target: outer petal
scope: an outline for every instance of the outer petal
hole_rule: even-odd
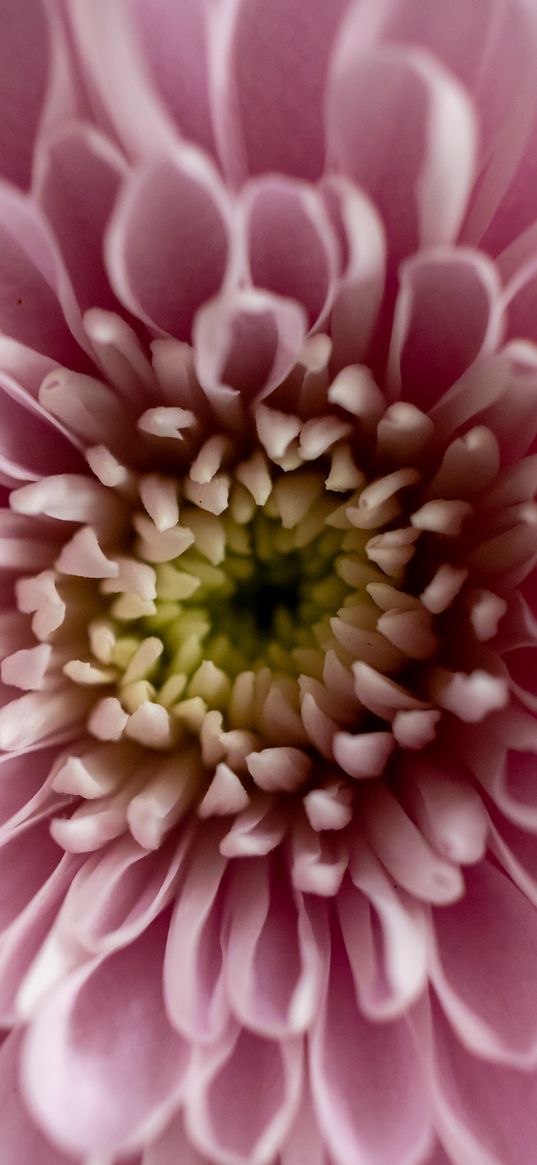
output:
[[[156,92],[142,57],[141,46],[137,43],[132,15],[133,5],[126,0],[120,0],[111,4],[106,0],[96,0],[92,4],[74,2],[69,4],[69,14],[82,64],[99,113],[107,126],[110,119],[120,141],[130,155],[136,158],[160,156],[173,149],[177,142],[177,131]]]
[[[425,986],[426,966],[426,932],[423,916],[413,901],[394,889],[393,884],[363,840],[359,839],[351,859],[350,876],[342,886],[337,899],[338,912],[343,938],[354,980],[358,1004],[368,1018],[374,1020],[395,1018],[405,1010]]]
[[[145,61],[155,90],[160,96],[167,111],[175,119],[180,133],[214,153],[214,140],[210,113],[207,47],[208,5],[201,0],[181,0],[180,5],[173,0],[156,0],[149,6],[142,0],[135,0],[134,4],[123,5],[126,20],[132,19],[139,50]]]
[[[188,1038],[198,1041],[213,1040],[221,1033],[229,1014],[223,975],[223,960],[220,934],[223,898],[225,893],[224,878],[227,862],[216,848],[222,831],[207,825],[200,833],[193,846],[186,875],[178,894],[169,932],[164,967],[164,990],[167,1010],[174,1026]]]
[[[327,94],[327,130],[330,161],[360,183],[380,209],[390,240],[393,265],[418,246],[453,241],[459,230],[473,179],[476,135],[472,105],[459,84],[435,59],[417,49],[388,46],[367,54],[359,31],[361,6],[357,5],[344,24],[335,51]]]
[[[32,1165],[75,1165],[73,1158],[67,1156],[56,1146],[47,1141],[31,1119],[22,1101],[17,1077],[20,1048],[20,1034],[14,1032],[3,1042],[0,1054],[0,1109],[2,1113],[2,1120],[0,1124],[0,1155],[4,1162],[27,1162]]]
[[[113,1154],[134,1147],[163,1119],[179,1091],[187,1060],[186,1047],[166,1021],[161,992],[162,960],[167,917],[156,922],[135,944],[74,973],[48,998],[26,1037],[22,1068],[23,1089],[36,1119],[61,1146],[76,1154]]]
[[[12,830],[14,826],[48,802],[51,809],[55,808],[63,798],[57,798],[50,790],[49,774],[57,753],[57,748],[46,750],[5,754],[0,756],[0,825]]]
[[[312,1033],[310,1059],[312,1088],[318,1117],[326,1142],[338,1165],[418,1165],[423,1159],[432,1139],[427,1092],[406,1018],[377,1025],[363,1019],[358,1010],[349,964],[338,933],[334,928],[325,995],[318,1021]]]
[[[16,4],[2,0],[0,11],[0,25],[2,29],[0,44],[0,64],[2,117],[0,123],[0,175],[24,187],[29,184],[34,143],[42,112],[50,65],[50,32],[41,0],[23,0]]]
[[[0,329],[8,335],[40,352],[53,357],[57,363],[64,363],[76,368],[81,366],[81,354],[71,333],[75,334],[82,345],[88,347],[83,334],[80,317],[69,282],[44,223],[31,203],[6,184],[0,187]]]
[[[302,1052],[300,1039],[291,1039],[280,1043],[263,1039],[244,1029],[231,1029],[228,1035],[212,1048],[197,1053],[189,1081],[185,1118],[189,1135],[199,1149],[220,1165],[269,1165],[285,1137],[296,1111],[300,1095],[302,1072]]]
[[[6,373],[0,372],[0,469],[10,485],[16,485],[54,473],[60,465],[67,471],[82,467],[82,460],[77,455],[55,421],[47,415],[40,405]]]
[[[74,878],[72,874],[59,915],[23,983],[19,997],[19,1005],[25,1016],[33,1013],[42,996],[63,977],[93,954],[103,954],[132,943],[153,921],[169,902],[175,886],[178,868],[184,855],[184,843],[168,843],[150,855],[134,842],[129,835],[112,842],[107,848],[88,857]]]
[[[222,157],[235,177],[275,170],[309,179],[318,178],[325,159],[321,116],[323,92],[332,40],[348,0],[332,0],[329,5],[320,0],[299,0],[291,5],[285,0],[273,0],[269,6],[261,0],[234,0],[230,6],[231,24],[223,5],[222,24],[214,26],[213,73],[215,77],[214,113]],[[227,50],[223,57],[223,43]]]
[[[500,286],[494,266],[484,255],[468,250],[434,250],[406,261],[401,270],[401,286],[396,306],[389,363],[389,375],[393,394],[412,400],[418,407],[427,410],[456,382],[477,357],[496,349],[500,336],[501,319]]]
[[[346,261],[338,283],[331,314],[330,332],[333,344],[333,365],[336,370],[350,364],[362,362],[369,346],[376,321],[384,287],[386,258],[386,247],[382,221],[374,206],[352,182],[340,176],[327,178],[323,185],[323,192],[328,204],[333,225],[340,240],[341,249]]]
[[[434,1041],[429,1053],[429,1068],[435,1107],[435,1118],[439,1133],[455,1165],[533,1165],[537,1140],[537,1109],[536,1098],[537,1078],[534,1072],[529,1073],[491,1064],[467,1052],[459,1042],[439,1010],[434,1010]]]
[[[78,860],[64,854],[57,846],[57,864],[50,874],[44,871],[42,885],[37,887],[32,899],[20,912],[0,939],[0,1008],[1,1022],[7,1026],[21,1018],[20,997],[21,984],[51,926],[71,882],[77,871]],[[30,834],[33,846],[40,843],[33,830]],[[45,830],[48,835],[48,822],[45,822]],[[33,865],[39,865],[34,858]]]
[[[534,907],[512,882],[487,861],[466,871],[466,892],[461,901],[446,909],[434,911],[435,949],[433,968],[433,979],[443,1005],[461,1040],[475,1053],[518,1067],[528,1067],[537,1063],[537,1017],[535,1013],[535,981],[537,970],[537,926]]]
[[[103,266],[103,236],[126,166],[124,160],[108,141],[89,126],[78,124],[62,130],[52,141],[48,141],[39,158],[34,193],[55,234],[81,310],[94,307],[113,308],[117,306]]]
[[[124,188],[109,228],[106,246],[107,265],[111,281],[120,299],[136,315],[161,333],[169,333],[181,339],[189,339],[192,320],[197,309],[220,289],[227,271],[229,255],[229,214],[223,188],[205,157],[193,149],[183,148],[173,159],[156,162],[136,172]]]
[[[524,0],[477,0],[469,6],[464,0],[433,6],[425,0],[395,0],[394,4],[380,0],[378,7],[382,15],[382,37],[388,40],[418,45],[433,53],[458,77],[468,90],[479,112],[480,144],[480,173],[473,196],[469,216],[464,228],[464,238],[478,242],[505,193],[509,191],[505,204],[500,207],[498,221],[492,225],[493,254],[497,253],[495,242],[502,229],[516,233],[520,215],[519,203],[511,198],[510,185],[531,127],[537,94],[537,24],[534,6]]]
[[[309,1026],[317,1006],[320,992],[321,959],[316,934],[301,895],[292,888],[287,870],[281,860],[271,856],[257,859],[253,864],[247,858],[234,866],[227,896],[229,927],[226,944],[227,987],[231,1004],[239,1020],[250,1029],[273,1038],[280,1038],[305,1029]]]
[[[174,1117],[163,1133],[148,1145],[143,1154],[142,1165],[208,1165],[207,1158],[201,1155],[189,1141],[184,1130],[182,1115]]]
[[[245,243],[248,271],[253,283],[281,295],[297,299],[306,308],[312,325],[325,313],[332,301],[338,256],[336,242],[323,202],[313,187],[275,175],[257,179],[248,184],[244,191],[243,200]]]

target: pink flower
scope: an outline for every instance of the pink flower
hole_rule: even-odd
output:
[[[0,1161],[13,1165],[510,1165],[533,1165],[537,1140],[537,722],[536,644],[537,228],[533,177],[537,158],[537,8],[530,0],[21,0],[3,5],[0,221],[1,745],[0,770]]]

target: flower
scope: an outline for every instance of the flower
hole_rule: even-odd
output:
[[[3,12],[0,220],[0,403],[1,547],[0,866],[1,1161],[45,1165],[191,1165],[532,1165],[536,1140],[537,972],[535,480],[537,420],[536,227],[532,193],[537,117],[537,12],[530,0],[270,0],[64,0],[19,0]]]

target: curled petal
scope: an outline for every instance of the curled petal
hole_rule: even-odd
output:
[[[311,325],[317,323],[331,305],[338,257],[336,243],[322,200],[313,187],[276,175],[255,179],[246,186],[243,195],[244,228],[247,269],[254,285],[266,288],[272,292],[294,298],[303,304],[308,313]]]
[[[492,263],[478,252],[460,249],[447,251],[434,250],[406,261],[401,270],[401,285],[396,306],[390,354],[390,376],[393,393],[427,410],[457,381],[477,357],[495,350],[499,340],[501,320],[499,279]]]
[[[135,172],[122,191],[108,230],[106,245],[106,260],[110,279],[118,297],[133,313],[160,332],[188,340],[196,309],[220,289],[227,270],[229,255],[228,209],[223,187],[206,158],[192,148],[184,147],[168,159],[148,164]]]
[[[224,385],[236,389],[245,400],[264,398],[277,385],[282,382],[298,359],[306,334],[306,319],[304,311],[298,303],[254,288],[225,293],[203,306],[196,315],[193,327],[193,339],[196,373],[205,390],[217,389]]]
[[[313,1029],[310,1046],[310,1071],[317,1116],[325,1140],[338,1165],[391,1165],[395,1161],[404,1161],[406,1165],[416,1165],[423,1160],[432,1138],[426,1085],[406,1018],[375,1024],[363,1018],[357,1006],[348,958],[335,927],[330,952],[325,954],[330,967],[319,1017]],[[391,1080],[391,1088],[385,1089],[386,1079]]]
[[[226,968],[229,997],[237,1017],[250,1029],[273,1038],[280,1038],[307,1028],[313,1017],[319,994],[320,959],[315,936],[302,896],[293,892],[288,877],[279,861],[266,858],[257,860],[253,866],[247,859],[235,867],[228,895],[229,930],[226,948]]]
[[[465,873],[466,891],[460,902],[434,913],[435,948],[432,977],[443,1006],[463,1043],[476,1054],[516,1067],[529,1068],[537,1063],[537,1024],[535,1020],[534,993],[537,953],[537,932],[534,909],[525,896],[508,878],[488,862],[483,862]],[[483,974],[476,975],[475,966],[483,967]]]
[[[298,1106],[302,1079],[302,1049],[300,1039],[294,1038],[281,1042],[263,1039],[245,1029],[233,1029],[212,1048],[198,1052],[194,1062],[189,1082],[185,1116],[188,1132],[195,1146],[222,1165],[269,1165],[284,1139]],[[240,1119],[237,1119],[236,1101],[240,1096]]]
[[[327,94],[327,130],[330,160],[361,184],[381,211],[392,246],[392,264],[421,245],[453,241],[457,234],[464,214],[474,174],[476,142],[476,130],[473,107],[461,85],[430,55],[415,48],[388,46],[368,51],[360,28],[363,6],[353,5],[341,30],[333,58]]]
[[[185,1044],[167,1023],[162,1000],[161,963],[167,924],[166,915],[151,926],[135,944],[74,972],[48,997],[26,1037],[22,1065],[23,1088],[28,1104],[40,1124],[68,1153],[112,1155],[138,1145],[146,1132],[158,1119],[162,1120],[178,1095],[188,1058]]]
[[[213,71],[221,80],[213,95],[216,121],[223,157],[236,176],[273,170],[313,180],[320,176],[324,160],[324,146],[322,128],[322,95],[333,37],[347,0],[334,0],[328,6],[320,0],[302,0],[290,6],[286,0],[274,0],[269,10],[262,0],[237,0],[230,8],[233,14],[230,28],[215,30]],[[228,45],[228,58],[222,60],[222,42]],[[222,62],[219,71],[217,54]]]

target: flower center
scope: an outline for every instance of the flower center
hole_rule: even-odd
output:
[[[508,679],[488,649],[506,609],[503,547],[514,520],[521,537],[533,547],[533,510],[511,506],[502,525],[492,496],[499,490],[497,449],[490,431],[480,426],[443,448],[429,419],[405,402],[384,407],[359,369],[349,369],[328,390],[336,408],[304,419],[259,404],[246,412],[235,441],[218,432],[205,432],[192,414],[176,407],[149,410],[139,420],[130,469],[103,445],[89,447],[86,456],[94,476],[70,475],[46,479],[11,493],[12,509],[46,525],[42,554],[49,568],[16,584],[18,610],[31,615],[37,646],[16,651],[1,664],[4,682],[30,692],[28,727],[34,732],[36,708],[49,736],[78,741],[59,761],[52,780],[56,791],[100,800],[102,836],[125,820],[140,844],[155,847],[177,819],[194,808],[203,816],[265,813],[265,794],[298,796],[314,829],[342,829],[368,795],[369,781],[383,774],[395,748],[418,752],[435,742],[447,748],[452,717],[475,726],[508,699]],[[68,847],[88,844],[86,815],[81,808],[69,822],[57,821],[54,835]],[[19,747],[25,730],[11,714],[0,719],[3,747]]]
[[[267,735],[253,706],[259,685],[272,685],[296,716],[300,705],[300,676],[322,676],[325,655],[334,642],[331,622],[343,605],[356,600],[356,594],[342,575],[350,562],[341,554],[346,532],[326,523],[341,504],[341,497],[325,489],[326,471],[307,469],[267,478],[263,497],[249,497],[233,472],[233,501],[221,515],[205,510],[185,494],[185,483],[163,478],[140,482],[141,497],[150,493],[153,511],[169,497],[178,498],[181,521],[159,531],[145,513],[136,510],[133,517],[135,536],[127,554],[118,557],[119,572],[97,584],[105,607],[88,624],[89,659],[71,659],[62,669],[71,680],[82,685],[109,685],[109,691],[93,707],[88,721],[91,732],[103,741],[125,735],[151,748],[172,748],[187,735],[199,735],[208,712],[220,712],[224,727],[250,728]]]

